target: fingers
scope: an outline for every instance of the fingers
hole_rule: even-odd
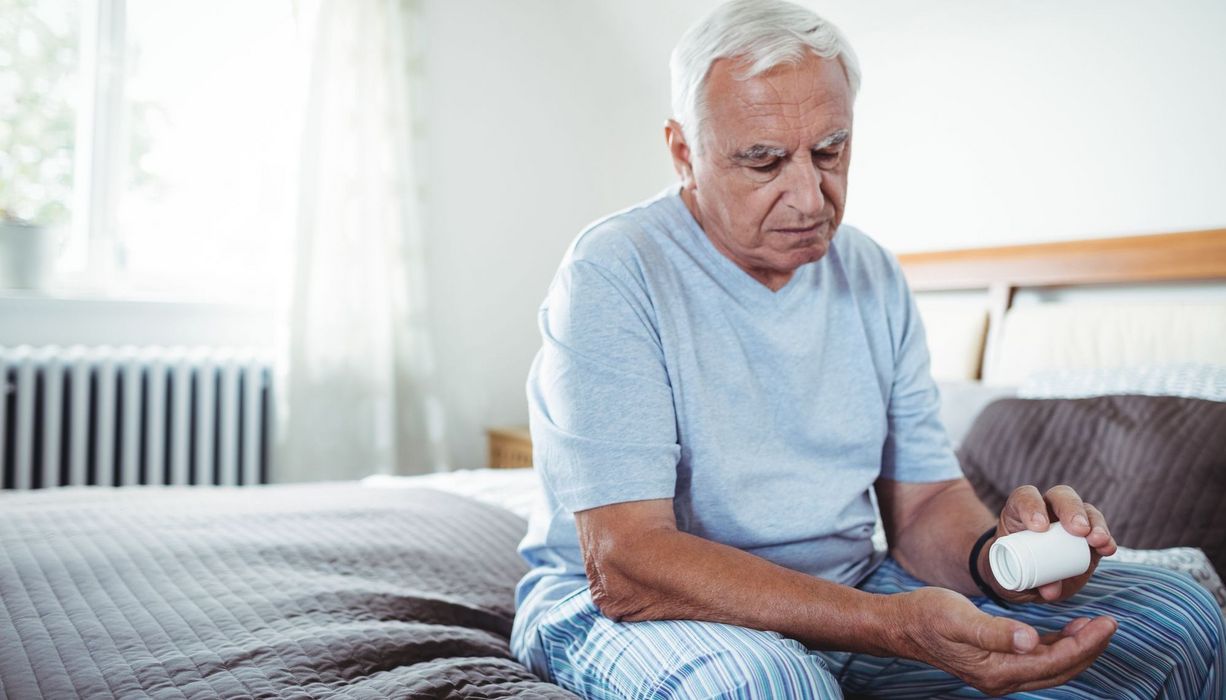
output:
[[[1107,647],[1112,636],[1118,628],[1118,623],[1111,617],[1100,617],[1082,623],[1073,634],[1064,636],[1050,645],[1041,646],[1032,654],[1025,657],[1013,657],[1020,662],[1029,665],[1034,675],[1031,682],[1023,685],[1022,689],[1045,687],[1066,682],[1090,666]],[[1077,620],[1066,626],[1065,631]]]
[[[1027,485],[1016,488],[1009,497],[1001,514],[1001,518],[1007,532],[1012,533],[1028,529],[1040,532],[1046,531],[1049,524],[1047,513],[1047,505],[1042,496],[1034,486]]]
[[[1007,532],[1011,533],[1026,529],[1042,532],[1047,530],[1050,523],[1049,512],[1070,533],[1087,538],[1088,543],[1102,556],[1109,556],[1115,552],[1116,546],[1101,511],[1091,505],[1084,503],[1074,489],[1066,485],[1058,485],[1041,494],[1034,486],[1026,485],[1015,489],[1006,502],[1001,518]]]
[[[1007,618],[993,616],[976,611],[975,621],[971,627],[971,635],[965,641],[985,650],[1013,654],[1027,654],[1039,644],[1039,635],[1033,627]]]
[[[1058,520],[1067,532],[1085,538],[1091,549],[1091,563],[1085,574],[1042,586],[1020,595],[1005,594],[1007,599],[1019,602],[1053,602],[1069,598],[1082,588],[1097,566],[1100,558],[1114,554],[1118,548],[1107,526],[1105,517],[1099,509],[1083,501],[1073,488],[1066,485],[1058,485],[1041,494],[1034,486],[1027,485],[1016,488],[1010,495],[1000,515],[1000,526],[1006,535],[1025,530],[1046,532],[1052,519]]]
[[[1037,590],[1041,598],[1048,602],[1059,600],[1063,592],[1063,581],[1056,581],[1051,583],[1040,586]]]
[[[1090,618],[1084,617],[1079,617],[1070,621],[1060,630],[1045,633],[1040,635],[1039,639],[1041,644],[1050,646],[1062,638],[1075,635],[1081,629],[1090,622]]]
[[[1054,686],[1068,681],[1087,668],[1105,650],[1118,626],[1113,618],[1101,617],[1090,620],[1081,619],[1072,621],[1060,632],[1044,636],[1055,641],[1041,644],[1030,654],[999,657],[1000,662],[998,667],[1005,685],[1020,690],[1028,690]]]
[[[967,600],[942,589],[931,589],[946,594],[940,597],[926,588],[906,595],[916,597],[932,625],[923,627],[935,632],[919,650],[918,658],[957,675],[989,695],[999,696],[1018,691],[1056,686],[1068,681],[1089,666],[1105,649],[1118,626],[1110,616],[1091,619],[1082,617],[1071,620],[1059,631],[1040,636],[1034,628],[1016,620],[992,616],[977,609]]]
[[[1109,532],[1104,515],[1095,507],[1086,503],[1085,507],[1089,519],[1091,528],[1090,533],[1087,537],[1087,541],[1100,556],[1111,556],[1117,549],[1116,542]]]
[[[1048,490],[1045,495],[1046,502],[1066,531],[1081,537],[1085,537],[1091,533],[1091,525],[1085,505],[1075,490],[1066,485],[1058,485]]]
[[[1085,617],[1078,617],[1067,623],[1061,632],[1065,636],[1069,636],[1074,635],[1088,624],[1092,619]]]

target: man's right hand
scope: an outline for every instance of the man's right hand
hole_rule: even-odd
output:
[[[982,613],[964,595],[942,588],[929,587],[891,596],[898,605],[899,655],[922,661],[955,675],[974,687],[992,696],[1056,686],[1067,682],[1091,665],[1107,646],[1119,624],[1111,617],[1078,618],[1068,623],[1062,630],[1041,635],[1032,627],[1021,622]]]

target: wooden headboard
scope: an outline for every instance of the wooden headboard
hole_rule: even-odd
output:
[[[1037,244],[905,254],[898,258],[911,287],[915,292],[958,290],[987,290],[989,320],[985,357],[991,357],[998,345],[1004,317],[1018,289],[1027,288],[1216,280],[1226,280],[1226,229]]]

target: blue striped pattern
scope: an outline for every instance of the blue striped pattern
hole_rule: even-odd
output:
[[[714,623],[690,621],[612,622],[597,611],[585,587],[542,614],[532,635],[517,627],[512,644],[518,658],[540,675],[587,698],[600,700],[666,698],[842,698],[844,693],[892,698],[981,698],[985,696],[942,671],[918,662],[845,653],[815,652],[779,634]],[[1019,698],[1147,699],[1152,698],[1224,700],[1223,619],[1211,595],[1185,575],[1160,569],[1105,561],[1087,586],[1070,601],[1047,605],[1024,605],[1005,610],[981,596],[970,599],[987,613],[1017,618],[1043,631],[1057,630],[1074,617],[1112,615],[1121,624],[1106,652],[1089,669],[1062,687],[1009,696]],[[897,593],[924,586],[889,558],[859,588],[872,593]]]

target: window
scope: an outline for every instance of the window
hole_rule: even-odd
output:
[[[28,147],[43,151],[38,169],[13,173],[26,187],[59,188],[55,206],[62,207],[64,223],[57,284],[65,292],[121,297],[267,304],[281,286],[288,269],[285,253],[291,233],[303,70],[293,3],[289,0],[216,0],[205,3],[175,0],[2,1],[4,24],[18,26],[19,42],[38,44],[21,67],[1,66],[0,103],[9,109],[4,93],[12,82],[28,93],[46,82],[59,86],[40,107],[48,116],[27,122],[14,153],[31,154],[26,143],[67,143],[48,160],[49,146]],[[36,24],[56,27],[54,32],[23,29]]]
[[[0,207],[8,217],[56,223],[68,221],[73,181],[73,151],[76,114],[74,99],[77,89],[80,31],[79,1],[0,0]]]

